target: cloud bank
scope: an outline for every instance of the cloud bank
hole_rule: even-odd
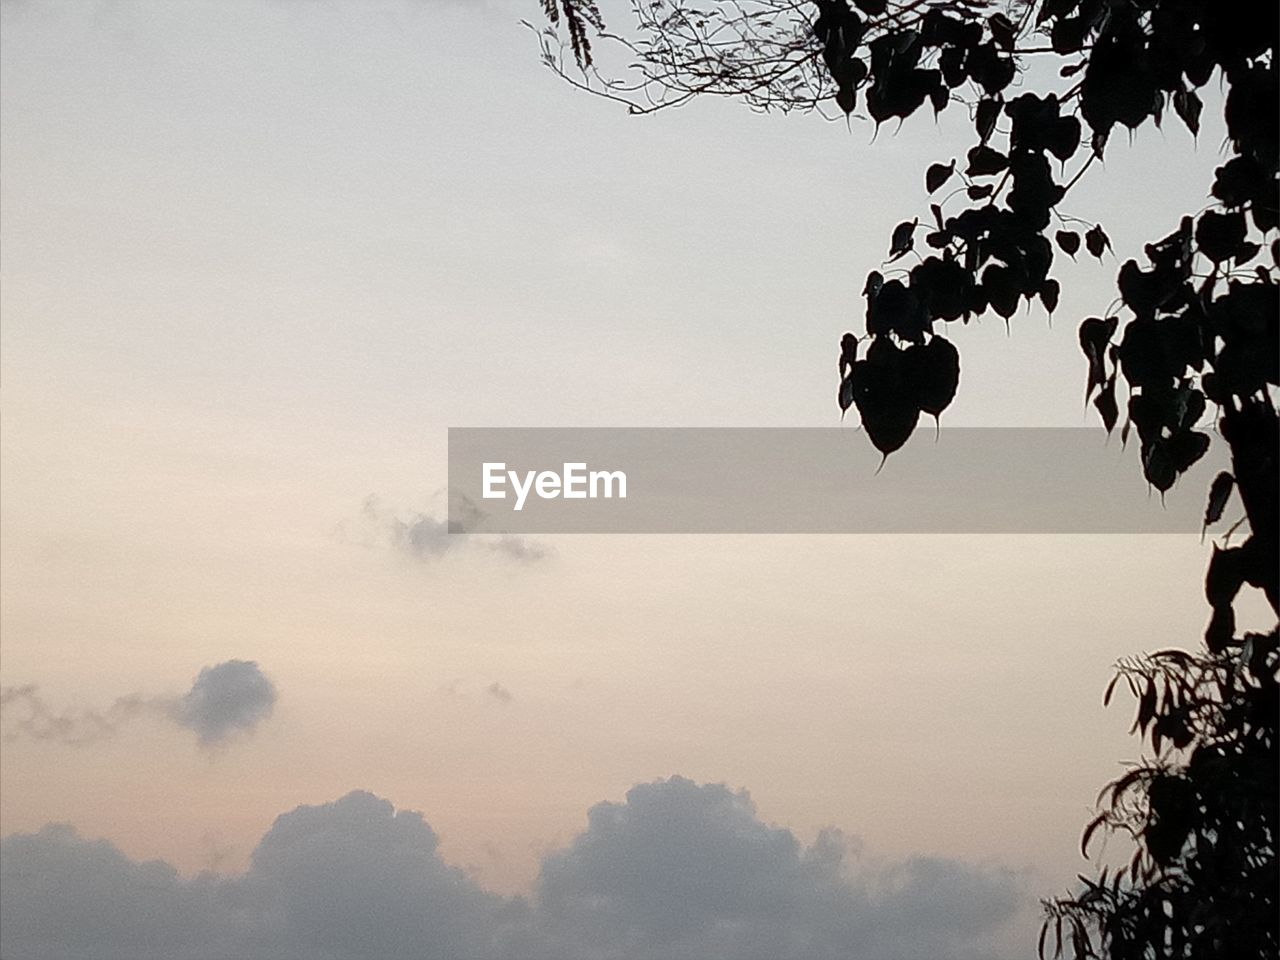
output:
[[[0,841],[0,953],[15,960],[224,960],[228,957],[295,960],[765,960],[987,960],[1028,955],[1027,929],[1016,922],[1029,900],[1011,871],[932,857],[874,863],[854,854],[839,833],[827,832],[807,847],[788,830],[762,823],[746,793],[675,777],[634,787],[622,802],[604,802],[590,809],[587,828],[565,848],[546,857],[531,896],[506,899],[486,891],[440,857],[436,835],[421,815],[359,790],[331,803],[297,808],[279,817],[257,846],[246,874],[231,878],[205,874],[187,881],[166,864],[133,862],[106,842],[85,840],[65,825]]]
[[[179,697],[148,697],[137,693],[117,698],[106,709],[53,710],[42,697],[36,684],[0,688],[0,713],[11,736],[79,745],[87,744],[114,736],[124,724],[142,716],[152,716],[193,731],[202,746],[210,748],[225,744],[239,734],[250,732],[271,715],[278,695],[273,682],[263,674],[256,662],[233,659],[202,669],[187,693]]]

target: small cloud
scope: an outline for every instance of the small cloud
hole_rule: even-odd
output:
[[[133,694],[117,698],[108,708],[56,712],[45,700],[36,684],[0,687],[0,715],[7,715],[13,727],[10,738],[25,737],[35,740],[54,741],[74,745],[86,744],[112,737],[122,724],[144,713],[163,708],[163,702]]]
[[[388,528],[393,544],[409,555],[421,560],[437,558],[443,555],[454,545],[451,539],[447,521],[438,520],[433,517],[419,514],[405,520],[393,517],[388,522]]]
[[[365,499],[361,511],[362,521],[374,531],[374,540],[386,542],[397,552],[419,562],[433,562],[449,554],[465,550],[489,552],[523,564],[534,563],[550,556],[550,550],[543,545],[523,537],[512,535],[495,535],[476,532],[486,515],[470,500],[454,493],[446,519],[430,513],[415,512],[402,515],[384,507],[373,494]]]
[[[549,549],[535,541],[512,535],[505,535],[494,541],[483,539],[474,541],[480,546],[518,561],[529,563],[544,559],[549,555]]]
[[[510,703],[514,698],[510,690],[505,687],[495,680],[486,689],[486,693],[493,698],[505,705]]]
[[[173,705],[171,715],[175,722],[195,732],[203,746],[214,746],[225,742],[235,734],[252,730],[272,713],[277,697],[276,687],[261,671],[256,661],[231,660],[201,670],[189,692]]]

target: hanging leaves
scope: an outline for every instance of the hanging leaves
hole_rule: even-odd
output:
[[[907,374],[916,403],[922,412],[938,417],[951,404],[958,388],[960,368],[960,355],[952,343],[940,336],[934,336],[927,343],[913,345],[906,350]]]
[[[858,362],[852,371],[853,394],[864,428],[875,447],[886,457],[906,443],[918,422],[920,411],[909,384],[903,352],[891,339],[882,337],[875,340],[868,352],[867,358]]]
[[[895,278],[880,285],[875,295],[868,297],[867,332],[873,337],[893,335],[905,341],[920,342],[932,323],[916,291]]]
[[[1206,211],[1200,218],[1196,226],[1195,239],[1200,249],[1208,258],[1216,263],[1221,263],[1234,258],[1245,240],[1246,232],[1246,225],[1243,214],[1239,212],[1225,213]]]

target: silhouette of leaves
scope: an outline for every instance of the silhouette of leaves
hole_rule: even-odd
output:
[[[641,113],[710,93],[743,98],[754,107],[810,110],[832,103],[853,122],[860,99],[875,126],[960,102],[971,110],[974,142],[962,159],[928,166],[923,183],[930,197],[958,178],[962,185],[931,204],[926,257],[888,279],[874,269],[866,277],[866,339],[842,339],[838,400],[842,413],[855,405],[872,442],[886,457],[908,440],[922,413],[936,414],[951,403],[959,381],[959,356],[937,325],[995,313],[1011,323],[1024,299],[1057,309],[1063,290],[1053,271],[1055,254],[1117,257],[1118,306],[1081,322],[1078,338],[1088,366],[1085,394],[1109,432],[1119,426],[1122,444],[1137,434],[1142,472],[1154,489],[1166,491],[1217,442],[1226,445],[1232,464],[1210,487],[1205,526],[1219,519],[1232,491],[1244,510],[1248,536],[1242,544],[1215,552],[1205,584],[1212,611],[1200,654],[1166,651],[1122,666],[1121,674],[1138,701],[1138,730],[1157,753],[1110,786],[1083,838],[1117,830],[1136,841],[1128,869],[1104,869],[1064,899],[1049,902],[1040,946],[1086,958],[1275,956],[1280,945],[1276,887],[1277,789],[1277,633],[1238,635],[1233,602],[1244,583],[1261,589],[1274,610],[1280,611],[1280,433],[1275,398],[1280,376],[1280,86],[1277,82],[1280,5],[1260,2],[1222,7],[1199,0],[1043,0],[1027,5],[967,0],[817,0],[813,22],[809,8],[765,0],[758,14],[736,4],[693,7],[690,0],[637,5],[641,39],[624,41],[641,74],[631,105]],[[1194,137],[1205,127],[1203,86],[1221,84],[1226,157],[1214,174],[1208,208],[1190,213],[1163,239],[1117,254],[1101,224],[1086,227],[1061,207],[1086,172],[1099,173],[1117,127],[1131,131],[1173,112]],[[918,252],[913,218],[894,229],[888,257],[896,261]],[[1031,69],[1032,52],[1050,56],[1054,69]],[[627,100],[624,88],[608,86],[603,95]]]

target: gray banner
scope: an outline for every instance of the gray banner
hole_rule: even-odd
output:
[[[920,431],[884,464],[864,434],[856,428],[455,428],[449,429],[449,523],[452,532],[511,533],[1198,533],[1209,483],[1226,458],[1220,442],[1163,497],[1143,480],[1135,437],[1126,449],[1099,429],[960,428]]]

